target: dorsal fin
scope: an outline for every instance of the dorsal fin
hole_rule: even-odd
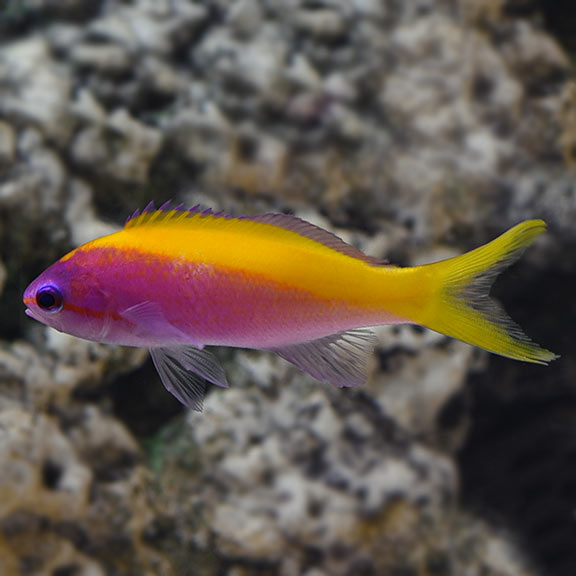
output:
[[[363,261],[372,265],[381,265],[385,262],[377,258],[365,254],[357,248],[347,243],[333,233],[308,222],[297,217],[280,213],[269,213],[250,217],[239,217],[238,220],[246,220],[279,227],[291,231],[309,239],[322,244],[336,251],[346,255]]]
[[[170,224],[195,217],[208,217],[233,219],[234,217],[223,212],[214,212],[211,208],[203,209],[199,204],[187,209],[181,204],[174,207],[170,207],[171,201],[166,201],[160,208],[156,209],[152,201],[141,211],[138,209],[130,216],[126,220],[124,228],[127,229],[151,225]],[[190,224],[193,225],[191,220]]]
[[[126,220],[125,229],[155,225],[183,224],[188,223],[193,226],[198,224],[198,219],[223,220],[233,220],[239,223],[256,223],[283,229],[294,233],[311,240],[350,257],[361,260],[371,265],[382,265],[386,262],[377,258],[365,255],[362,251],[345,242],[333,233],[308,222],[297,217],[280,213],[269,213],[253,216],[243,216],[237,217],[221,212],[215,212],[210,208],[204,209],[197,205],[189,209],[184,209],[182,204],[170,209],[170,201],[165,203],[157,210],[151,202],[141,213],[138,209]]]

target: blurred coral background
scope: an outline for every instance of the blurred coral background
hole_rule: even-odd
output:
[[[0,4],[0,567],[1,575],[92,576],[108,575],[289,576],[573,576],[576,572],[576,471],[576,367],[575,342],[576,244],[576,88],[573,82],[576,6],[567,0],[6,0]],[[153,199],[158,205],[169,199],[244,214],[278,211],[296,214],[331,230],[368,253],[401,265],[419,264],[455,255],[484,243],[525,218],[544,218],[550,229],[497,284],[493,293],[532,338],[562,356],[549,367],[522,365],[414,326],[381,328],[369,385],[359,390],[329,389],[270,354],[228,349],[216,351],[228,371],[231,389],[210,391],[203,414],[188,413],[164,390],[145,351],[83,342],[35,323],[24,315],[21,295],[29,281],[72,247],[119,228],[127,216]]]

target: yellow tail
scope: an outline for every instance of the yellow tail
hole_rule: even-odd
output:
[[[524,249],[547,228],[543,220],[529,220],[517,225],[488,244],[460,256],[422,267],[423,271],[430,275],[435,288],[430,308],[426,311],[424,325],[434,330],[503,356],[523,361],[544,364],[557,358],[555,354],[538,346],[525,335],[519,326],[510,319],[496,302],[489,298],[489,290],[496,276],[520,257]]]

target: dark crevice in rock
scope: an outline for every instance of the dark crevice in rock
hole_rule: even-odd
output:
[[[0,338],[8,340],[22,337],[30,323],[24,315],[25,306],[22,302],[22,295],[27,285],[42,271],[67,251],[67,243],[65,238],[60,241],[56,241],[47,233],[39,227],[32,225],[30,221],[19,220],[18,225],[18,231],[14,232],[14,228],[11,224],[15,218],[14,214],[0,212],[0,260],[5,263],[7,271],[7,280],[3,291],[0,295],[0,309],[2,313],[2,318],[0,324]]]
[[[545,24],[548,29],[556,38],[568,51],[572,58],[576,58],[576,3],[572,0],[539,0],[538,4],[543,15]]]
[[[76,2],[36,2],[32,3],[25,0],[2,0],[0,4],[0,38],[16,38],[33,32],[38,28],[42,28],[51,23],[65,22],[74,23],[80,25],[93,19],[101,10],[102,1],[89,0]]]
[[[109,391],[111,395],[115,414],[123,421],[138,438],[143,438],[152,436],[159,431],[179,414],[183,412],[183,407],[163,386],[150,360],[148,360],[140,369],[120,377],[111,384]]]
[[[467,505],[489,519],[514,531],[536,564],[548,574],[571,576],[576,573],[576,526],[573,513],[576,503],[576,474],[571,464],[576,456],[576,429],[574,425],[574,413],[576,409],[576,391],[573,386],[576,376],[576,362],[568,354],[576,336],[574,294],[576,290],[576,274],[560,271],[552,264],[549,270],[530,270],[525,266],[519,267],[499,283],[498,292],[510,313],[536,341],[565,356],[547,367],[516,363],[492,355],[487,371],[473,375],[469,380],[474,397],[471,432],[459,456],[463,479],[463,497]],[[538,309],[538,320],[531,312]]]
[[[59,567],[53,571],[52,576],[79,576],[82,572],[82,568],[75,564],[66,564],[66,565]]]
[[[51,490],[57,490],[64,471],[61,464],[58,463],[51,460],[47,460],[44,464],[42,468],[42,479],[44,486]]]

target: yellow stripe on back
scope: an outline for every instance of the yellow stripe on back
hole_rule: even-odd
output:
[[[376,266],[383,263],[372,257],[367,256],[358,249],[346,243],[332,233],[310,223],[293,216],[277,213],[264,214],[250,217],[241,217],[235,218],[222,213],[214,213],[210,209],[202,211],[197,206],[189,210],[166,210],[162,208],[155,211],[146,210],[141,214],[137,212],[126,222],[125,229],[155,226],[168,226],[187,227],[198,229],[199,227],[221,229],[228,227],[236,228],[238,223],[242,226],[249,226],[249,229],[259,231],[264,234],[270,234],[273,230],[284,231],[284,239],[304,239],[311,240],[328,248]]]
[[[119,248],[134,249],[167,258],[183,258],[189,261],[239,270],[245,273],[267,278],[275,282],[307,291],[321,298],[344,300],[349,304],[381,309],[386,299],[397,299],[399,294],[408,295],[414,290],[420,292],[422,287],[414,286],[414,282],[401,282],[401,287],[396,286],[397,282],[382,283],[382,274],[408,281],[409,269],[375,266],[378,262],[330,233],[297,218],[278,214],[263,215],[251,218],[235,218],[207,212],[172,210],[158,210],[137,215],[128,221],[123,231],[95,241],[98,246],[110,245]]]
[[[141,225],[129,226],[112,240],[115,245],[149,251],[170,258],[184,258],[189,261],[236,269],[270,278],[277,282],[313,291],[327,296],[326,287],[331,295],[350,296],[352,291],[349,275],[367,267],[365,263],[292,231],[273,225],[250,220],[199,214],[186,217],[186,211],[183,217],[179,212],[172,217],[146,219]],[[331,281],[327,287],[327,275]]]

